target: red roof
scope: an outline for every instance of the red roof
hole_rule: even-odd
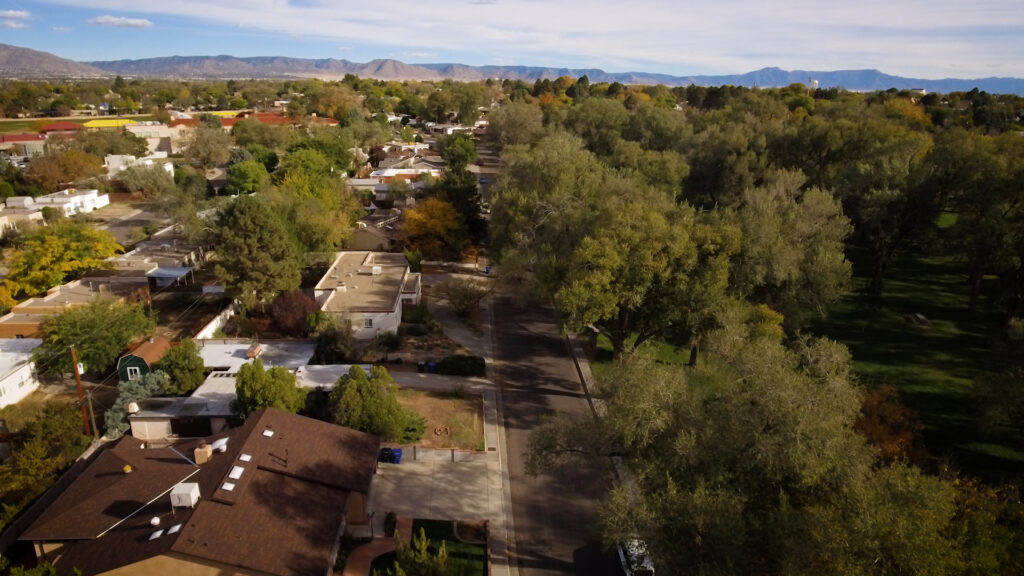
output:
[[[18,134],[6,134],[0,135],[0,143],[13,142],[44,141],[46,140],[45,134],[25,133],[20,133]]]
[[[194,127],[198,126],[200,122],[198,118],[182,118],[180,119],[175,119],[170,122],[170,127],[175,127],[181,125],[189,126]]]
[[[44,125],[39,131],[43,133],[57,131],[70,131],[83,129],[82,125],[76,123],[65,121],[59,121]]]

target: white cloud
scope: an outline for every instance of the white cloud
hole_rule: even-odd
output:
[[[22,21],[18,20],[4,19],[6,20],[0,20],[0,28],[13,29],[19,29],[27,27]]]
[[[103,26],[134,28],[147,28],[152,26],[152,22],[148,20],[143,19],[120,17],[116,17],[108,15],[98,16],[87,21],[88,24]]]
[[[23,10],[0,10],[0,19],[7,20],[24,20],[30,18],[30,12]]]
[[[52,26],[50,31],[57,32],[69,32],[73,30],[71,27],[65,26]]]
[[[443,55],[464,54],[470,65],[501,61],[545,65],[595,64],[610,70],[650,70],[678,74],[744,72],[766,66],[814,70],[874,67],[893,74],[928,77],[987,75],[1024,75],[1024,13],[1018,0],[973,0],[968,4],[927,0],[860,0],[856,3],[833,0],[809,5],[806,1],[694,0],[682,3],[665,0],[632,0],[627,6],[612,0],[562,0],[555,2],[504,0],[480,5],[473,0],[433,0],[427,7],[419,0],[393,0],[387,11],[363,0],[250,0],[242,4],[236,0],[46,0],[70,6],[189,18],[202,23],[317,39],[385,52],[426,52]]]

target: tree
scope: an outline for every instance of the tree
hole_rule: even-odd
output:
[[[192,163],[200,167],[204,172],[225,163],[229,159],[232,142],[231,136],[218,126],[214,127],[202,124],[194,128],[185,151],[185,157]]]
[[[601,529],[608,544],[638,536],[646,542],[657,566],[684,566],[698,574],[788,574],[949,573],[960,561],[955,541],[948,533],[956,511],[952,486],[903,464],[877,466],[873,450],[852,430],[859,409],[859,394],[850,381],[849,356],[837,353],[838,344],[826,341],[795,352],[784,347],[778,322],[745,305],[725,312],[721,328],[708,336],[709,351],[719,359],[694,372],[656,363],[651,355],[639,355],[614,368],[598,385],[608,413],[600,420],[586,419],[571,425],[561,418],[542,434],[531,437],[528,460],[535,469],[578,465],[580,454],[618,455],[628,470],[627,480],[614,490],[602,507]]]
[[[309,317],[319,309],[317,302],[312,298],[299,290],[290,290],[280,294],[274,299],[271,310],[271,315],[278,329],[286,335],[294,337],[304,337],[308,335],[310,327]]]
[[[118,130],[80,130],[75,136],[73,145],[88,153],[103,159],[108,155],[128,155],[138,157],[145,157],[148,153],[146,140],[137,136],[131,132]]]
[[[169,377],[162,393],[171,395],[184,396],[189,394],[200,386],[204,380],[205,367],[194,339],[186,338],[169,349],[156,367]]]
[[[467,135],[462,133],[454,133],[456,134],[438,137],[438,144],[440,155],[445,162],[449,171],[459,171],[463,170],[477,159],[477,152],[475,144],[471,138]]]
[[[543,134],[543,116],[539,106],[522,102],[513,102],[503,105],[490,113],[488,117],[488,124],[486,132],[486,139],[496,147],[499,152],[510,146],[533,144]]]
[[[222,211],[217,221],[218,252],[220,257],[214,271],[224,283],[229,294],[238,299],[245,310],[252,310],[283,291],[297,288],[300,283],[300,268],[294,248],[280,222],[266,206],[255,198],[242,196],[231,203]]]
[[[122,184],[128,192],[148,200],[163,200],[167,197],[175,194],[176,190],[173,176],[160,166],[132,166],[121,172],[118,176]]]
[[[844,255],[844,243],[852,228],[840,205],[828,192],[815,188],[800,190],[805,178],[799,172],[778,173],[775,181],[746,191],[741,204],[736,210],[736,220],[742,232],[741,247],[733,263],[729,286],[733,293],[752,301],[766,304],[783,313],[789,326],[798,327],[814,315],[823,316],[828,306],[838,301],[851,288],[851,266]]]
[[[127,419],[129,414],[128,409],[129,404],[142,401],[155,396],[165,394],[170,383],[168,374],[162,371],[153,371],[133,380],[118,382],[118,397],[113,406],[104,413],[106,436],[112,440],[119,438],[131,427]]]
[[[314,365],[324,365],[350,363],[358,360],[357,345],[351,323],[347,320],[336,322],[325,316],[320,311],[309,316],[311,334],[317,346],[310,363]]]
[[[573,329],[583,330],[591,326],[610,340],[615,358],[621,360],[628,339],[633,338],[633,350],[653,337],[664,337],[683,332],[692,339],[702,332],[718,301],[723,300],[728,280],[729,259],[739,246],[739,232],[728,224],[709,221],[689,208],[628,201],[619,206],[612,206],[603,220],[596,221],[590,233],[567,255],[567,275],[556,287],[555,303]]]
[[[394,568],[394,576],[409,574],[417,576],[445,576],[449,575],[448,554],[445,541],[441,541],[436,554],[430,551],[431,542],[426,535],[425,530],[421,525],[419,533],[413,535],[411,543],[402,539],[396,531],[395,535],[396,557]]]
[[[108,231],[95,229],[84,223],[67,221],[44,227],[35,228],[19,237],[15,250],[8,258],[8,281],[19,288],[25,295],[37,295],[77,277],[89,270],[108,266],[106,259],[120,253],[122,249]]]
[[[589,150],[599,156],[608,156],[613,152],[616,141],[622,138],[622,131],[628,120],[629,114],[623,105],[616,100],[596,98],[586,100],[578,106],[571,110],[567,120],[567,127],[582,138]]]
[[[353,366],[348,373],[340,378],[332,390],[329,399],[335,424],[382,436],[391,441],[402,442],[411,442],[417,440],[422,433],[422,425],[417,423],[420,418],[400,405],[397,399],[397,386],[385,368],[381,366],[372,366],[369,376],[361,366]]]
[[[463,243],[464,233],[458,213],[450,203],[432,196],[419,204],[414,208],[406,211],[402,226],[401,233],[406,245],[417,250],[427,259],[443,259],[449,256],[460,254]]]
[[[446,281],[434,287],[434,294],[438,297],[448,301],[450,307],[456,315],[463,318],[470,317],[476,314],[482,301],[490,293],[490,289],[483,283],[472,278],[464,277]]]
[[[250,194],[259,191],[269,183],[270,179],[264,164],[253,160],[249,160],[240,162],[231,166],[228,170],[228,182],[227,189],[229,193],[236,194]]]
[[[148,335],[156,328],[156,322],[151,312],[138,305],[120,303],[107,298],[98,298],[87,304],[66,309],[63,313],[47,317],[40,326],[39,333],[42,343],[32,354],[37,370],[44,374],[61,375],[72,371],[72,362],[69,350],[72,345],[76,347],[78,361],[85,365],[86,369],[101,373],[112,366],[131,342]]]
[[[37,186],[48,193],[58,190],[61,184],[74,183],[104,174],[102,159],[96,156],[75,148],[63,150],[56,150],[31,160],[31,169],[25,177],[27,183]]]
[[[232,402],[232,410],[243,418],[260,409],[270,407],[293,413],[297,413],[304,406],[306,391],[296,386],[295,375],[284,366],[275,366],[265,371],[261,360],[257,359],[251,364],[244,364],[239,369],[236,381],[236,400]]]

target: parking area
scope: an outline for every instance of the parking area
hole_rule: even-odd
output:
[[[374,512],[375,533],[380,534],[383,527],[384,516],[389,512],[414,518],[457,520],[491,519],[502,511],[500,474],[495,457],[493,475],[488,464],[488,453],[406,447],[400,464],[381,463],[373,480],[368,509]],[[488,480],[497,475],[497,486]]]

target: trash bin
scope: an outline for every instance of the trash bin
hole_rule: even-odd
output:
[[[390,448],[384,447],[386,448],[381,448],[378,458],[378,462],[390,463],[394,463],[394,451]]]
[[[393,461],[394,464],[400,464],[401,462],[403,451],[400,447],[392,449]]]
[[[485,267],[485,274],[490,275],[491,271],[491,267],[489,265]]]
[[[426,365],[423,361],[419,361],[418,363],[417,361],[417,370],[420,374],[421,373],[425,372],[426,366]]]
[[[428,361],[428,369],[429,373],[434,373],[436,368],[436,364],[434,361],[430,361],[429,363]]]

